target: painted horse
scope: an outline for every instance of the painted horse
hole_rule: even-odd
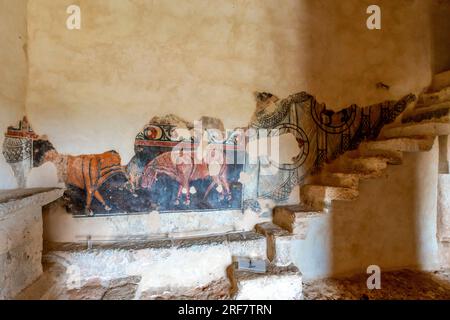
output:
[[[173,161],[172,152],[168,151],[158,156],[151,161],[145,166],[141,179],[141,186],[150,190],[157,179],[158,175],[166,175],[178,182],[179,186],[175,205],[179,204],[182,193],[185,191],[186,195],[186,199],[184,203],[190,205],[190,183],[193,181],[206,179],[210,176],[213,180],[206,190],[203,199],[207,197],[212,188],[216,185],[221,195],[221,199],[226,198],[231,201],[231,194],[227,177],[227,166],[225,163],[219,164],[209,164],[204,161],[200,163],[195,163],[194,159],[197,154],[193,151],[184,152],[180,158],[181,161]],[[217,166],[215,172],[212,172],[213,166]]]

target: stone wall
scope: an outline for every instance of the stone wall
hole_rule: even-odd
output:
[[[21,209],[4,217],[0,217],[0,268],[1,272],[0,281],[0,299],[5,299],[12,298],[28,285],[37,279],[42,274],[42,265],[41,261],[42,251],[42,237],[43,231],[41,206],[34,206]]]
[[[42,273],[43,226],[42,213],[42,207],[62,196],[63,190],[53,189],[23,189],[21,190],[8,190],[0,191],[0,299],[12,299],[22,290],[36,280]]]

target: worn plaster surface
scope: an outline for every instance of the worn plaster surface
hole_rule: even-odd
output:
[[[11,1],[7,0],[0,0],[0,39],[2,39],[2,44],[0,48],[0,73],[2,76],[0,83],[0,131],[5,132],[7,127],[21,119],[25,111],[25,106],[27,75],[27,56],[26,52],[27,34],[27,24],[26,20],[27,4],[26,0]],[[11,167],[7,165],[4,156],[0,152],[0,189],[10,188],[16,188],[17,184]],[[0,145],[3,145],[4,136],[0,134]]]
[[[112,148],[120,153],[125,163],[133,156],[133,149],[129,142],[142,127],[142,120],[171,112],[192,121],[206,115],[222,119],[226,128],[240,127],[248,123],[253,112],[253,91],[273,92],[282,97],[303,90],[314,93],[318,99],[339,110],[353,103],[368,105],[390,99],[397,99],[409,92],[417,93],[431,81],[429,66],[430,50],[428,45],[429,33],[426,1],[380,1],[383,8],[383,28],[379,31],[369,31],[366,27],[368,1],[284,1],[282,6],[273,1],[189,1],[182,4],[164,1],[121,0],[103,1],[80,1],[83,22],[80,30],[65,29],[66,9],[71,1],[31,0],[28,6],[30,72],[27,99],[27,113],[37,132],[46,132],[58,151],[68,154],[99,153]],[[375,84],[381,81],[389,85],[391,90],[378,90]]]

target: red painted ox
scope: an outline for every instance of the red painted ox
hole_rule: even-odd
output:
[[[158,175],[164,174],[175,180],[179,183],[179,187],[175,204],[178,206],[183,190],[186,190],[186,205],[190,205],[190,184],[192,181],[205,179],[211,177],[213,181],[205,191],[204,200],[215,185],[221,188],[220,192],[222,198],[226,196],[229,201],[231,198],[229,184],[227,180],[227,166],[225,163],[216,165],[220,166],[218,172],[212,175],[209,170],[211,165],[204,161],[196,164],[194,160],[196,155],[194,151],[184,151],[175,163],[172,159],[172,152],[166,152],[158,156],[147,164],[143,172],[141,182],[141,186],[150,190],[157,179]]]

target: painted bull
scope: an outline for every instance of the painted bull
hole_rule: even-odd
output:
[[[100,154],[96,154],[72,156],[59,154],[48,140],[37,139],[33,141],[33,166],[37,167],[49,161],[55,164],[58,172],[58,176],[65,184],[75,186],[86,192],[86,201],[85,210],[88,214],[92,215],[91,205],[93,198],[97,199],[107,211],[111,210],[98,190],[108,179],[117,174],[123,174],[127,176],[125,169],[121,164],[121,159],[119,154],[114,151],[110,151]]]

